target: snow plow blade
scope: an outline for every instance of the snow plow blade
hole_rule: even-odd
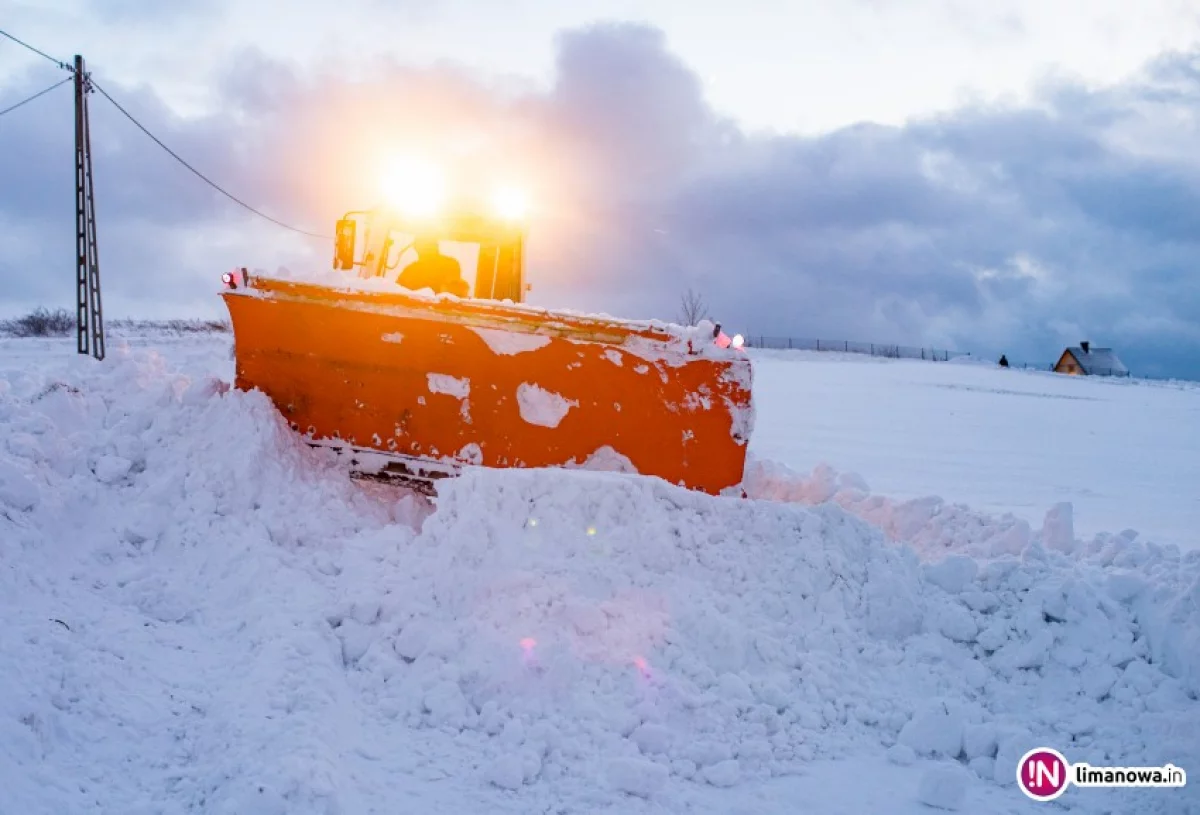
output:
[[[356,473],[424,482],[455,473],[463,466],[587,468],[633,472],[712,494],[722,494],[741,484],[753,418],[750,359],[739,349],[717,347],[711,327],[692,329],[562,313],[502,302],[432,297],[395,291],[379,292],[257,277],[221,293],[231,316],[235,345],[237,389],[264,391],[293,429],[314,443],[350,453]]]

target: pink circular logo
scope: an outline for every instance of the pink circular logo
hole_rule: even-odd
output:
[[[1039,801],[1048,801],[1056,799],[1064,792],[1069,784],[1069,765],[1062,753],[1051,748],[1040,747],[1028,751],[1018,762],[1016,775],[1018,784],[1027,797]]]

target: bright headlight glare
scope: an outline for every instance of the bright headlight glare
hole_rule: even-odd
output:
[[[382,178],[383,192],[389,204],[406,215],[417,217],[425,217],[434,215],[441,211],[446,201],[446,179],[441,169],[432,163],[415,159],[400,159],[391,164]]]
[[[512,185],[498,185],[493,191],[491,201],[492,208],[497,216],[508,219],[520,219],[527,215],[530,203],[527,191],[520,187]]]

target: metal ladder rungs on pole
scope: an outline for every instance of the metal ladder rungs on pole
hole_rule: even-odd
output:
[[[102,361],[105,356],[105,347],[100,290],[100,279],[95,214],[89,119],[87,95],[92,92],[90,76],[85,70],[83,57],[77,54],[74,59],[75,119],[75,148],[77,271],[77,330],[79,354],[89,354]]]

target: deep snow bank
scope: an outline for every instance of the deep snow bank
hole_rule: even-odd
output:
[[[1022,630],[1025,635],[1035,634],[1040,647],[1025,650],[1051,652],[1051,645],[1066,645],[1079,671],[1097,670],[1107,678],[1109,665],[1125,669],[1132,651],[1160,667],[1194,697],[1200,693],[1200,552],[1138,540],[1137,530],[1098,534],[1087,540],[1075,538],[1071,503],[1059,503],[1050,508],[1039,530],[1010,514],[995,518],[935,497],[899,502],[871,494],[864,480],[856,474],[839,474],[826,464],[818,467],[807,477],[772,462],[752,462],[747,469],[747,489],[751,496],[813,505],[833,503],[881,529],[890,539],[913,548],[926,561],[925,578],[953,594],[964,593],[965,606],[976,613],[976,627],[992,625],[994,637],[1006,635],[1001,643],[981,640],[986,652],[1016,653],[1008,636],[1018,630],[998,622],[1030,613],[1041,602],[1044,627]],[[1097,643],[1096,636],[1111,631],[1123,645]],[[989,585],[1008,589],[996,599],[979,595]],[[1083,628],[1069,634],[1051,623],[1078,622]],[[1086,662],[1076,648],[1080,644],[1092,651]],[[1114,660],[1105,664],[1106,650]]]
[[[0,609],[10,624],[0,629],[0,781],[18,811],[365,812],[407,800],[422,811],[643,810],[662,804],[681,809],[713,786],[727,788],[804,770],[813,759],[884,750],[900,765],[924,757],[969,766],[973,778],[1012,786],[1015,758],[1043,743],[1095,764],[1186,764],[1197,752],[1197,559],[1118,536],[1101,544],[1074,542],[1061,512],[1044,533],[936,504],[897,505],[870,495],[861,480],[822,470],[807,478],[766,465],[752,468],[748,486],[759,500],[712,499],[650,481],[603,473],[474,472],[444,485],[434,512],[398,492],[349,484],[323,456],[300,445],[262,397],[173,373],[156,354],[138,352],[95,365],[77,359],[55,376],[17,369],[0,381]],[[1166,812],[1189,791],[1072,792],[1061,801]]]

